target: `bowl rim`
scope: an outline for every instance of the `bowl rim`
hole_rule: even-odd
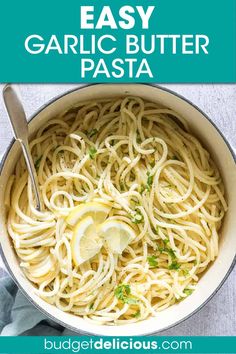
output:
[[[32,299],[30,295],[26,292],[21,284],[16,278],[10,266],[7,261],[0,241],[0,255],[7,270],[12,279],[18,288],[31,304],[32,304],[47,317],[66,328],[74,332],[87,335],[100,336],[100,335],[81,329],[79,329],[58,319],[53,315],[48,312]],[[158,84],[146,83],[129,83],[126,85],[150,86],[175,96],[186,102],[200,113],[215,129],[219,134],[225,143],[236,165],[236,153],[228,140],[217,126],[215,122],[213,122],[209,116],[189,99],[174,91]],[[219,291],[231,273],[236,263],[236,253],[228,270],[218,286],[201,305],[180,320],[176,322],[157,331],[147,332],[141,335],[154,335],[175,327],[179,324],[190,318],[204,307]],[[83,84],[74,88],[67,90],[64,92],[55,96],[39,107],[28,119],[28,124],[42,112],[46,108],[58,100],[72,93],[91,86],[102,85],[122,85],[122,83],[92,83],[90,84]],[[16,140],[13,138],[6,149],[5,153],[4,153],[0,162],[0,177],[2,174],[5,163],[12,148]]]

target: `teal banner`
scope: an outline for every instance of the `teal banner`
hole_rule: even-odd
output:
[[[235,353],[236,343],[236,337],[165,337],[159,336],[153,337],[100,337],[86,336],[79,337],[73,336],[69,337],[23,337],[0,337],[0,354],[18,354],[71,353],[86,353],[90,354],[97,353],[131,353],[147,354],[152,353],[164,354],[173,353],[177,354],[181,353],[204,354],[216,353],[218,354]]]
[[[12,0],[10,1],[1,1],[0,8],[1,63],[0,70],[0,82],[74,83],[79,82],[148,82],[171,83],[236,83],[236,0],[135,0],[131,1],[117,0],[79,0],[42,0],[38,1],[26,0]]]

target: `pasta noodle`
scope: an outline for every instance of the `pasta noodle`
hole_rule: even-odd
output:
[[[30,145],[37,172],[43,207],[41,212],[36,210],[30,181],[23,157],[17,162],[14,173],[9,180],[5,198],[8,207],[7,226],[22,268],[26,276],[35,286],[35,290],[40,297],[64,311],[68,311],[97,324],[123,324],[143,320],[151,316],[158,316],[158,312],[184,299],[193,292],[201,275],[218,255],[218,234],[227,206],[224,196],[224,187],[219,173],[208,152],[196,138],[190,134],[185,120],[172,110],[144,100],[138,97],[95,100],[81,103],[49,121],[40,128]],[[102,203],[110,207],[108,218],[126,223],[135,231],[136,236],[121,254],[114,254],[105,244],[95,256],[79,266],[74,264],[71,248],[73,228],[67,224],[66,217],[74,207],[90,201]]]

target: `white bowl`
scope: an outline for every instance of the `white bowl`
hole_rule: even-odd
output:
[[[236,246],[235,236],[236,228],[236,176],[235,155],[227,142],[208,117],[190,102],[176,94],[160,87],[142,84],[98,84],[84,87],[68,92],[41,108],[31,119],[29,125],[30,136],[34,134],[46,121],[62,111],[80,101],[105,97],[111,97],[125,95],[136,95],[148,100],[160,103],[176,111],[187,120],[193,133],[200,139],[211,153],[220,170],[225,184],[229,209],[225,217],[221,233],[219,256],[200,279],[196,291],[185,300],[159,313],[157,317],[148,319],[138,323],[116,326],[96,325],[72,314],[64,312],[46,302],[34,294],[33,285],[24,275],[20,267],[11,241],[6,230],[6,222],[4,206],[4,193],[7,181],[13,170],[20,152],[19,144],[12,142],[3,159],[0,171],[0,236],[3,259],[7,268],[13,279],[26,297],[41,311],[47,316],[74,331],[99,335],[123,336],[145,335],[164,330],[182,321],[197,311],[214,295],[230,273],[235,262]]]

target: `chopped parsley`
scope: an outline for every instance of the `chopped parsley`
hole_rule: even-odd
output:
[[[89,306],[89,310],[92,310],[94,305],[94,303],[91,303]]]
[[[131,221],[135,224],[139,224],[143,222],[143,216],[139,210],[138,208],[136,211],[136,215],[135,213],[131,218]]]
[[[151,188],[153,181],[153,176],[149,173],[151,172],[147,172],[147,181],[146,188],[149,192],[151,189]]]
[[[139,191],[141,195],[142,195],[145,190],[145,186],[142,184],[140,187],[140,191]]]
[[[163,241],[166,246],[169,242],[169,239],[167,238],[163,240]]]
[[[123,302],[127,304],[131,304],[132,305],[137,304],[138,300],[132,297],[126,297],[128,298],[124,298]]]
[[[115,295],[118,299],[123,300],[123,298],[128,296],[129,294],[130,296],[131,291],[130,286],[127,284],[122,284],[118,286],[115,290]]]
[[[136,140],[139,145],[142,141],[141,138],[139,134],[137,134]]]
[[[151,267],[157,267],[158,265],[158,263],[156,259],[157,259],[157,256],[153,255],[154,256],[148,256],[147,259],[150,266]]]
[[[120,189],[121,191],[125,191],[125,188],[124,183],[120,182]]]
[[[115,296],[124,303],[129,304],[137,304],[138,300],[133,297],[132,298],[130,286],[127,284],[120,284],[115,290]]]
[[[176,259],[175,251],[173,249],[169,248],[167,248],[166,251],[170,256],[172,259]]]
[[[156,229],[152,226],[151,228],[153,233],[156,235],[158,235],[158,226]]]
[[[34,165],[36,170],[38,170],[40,165],[41,159],[42,161],[42,156],[41,156],[35,161]]]
[[[94,159],[97,152],[96,148],[95,147],[91,147],[89,150],[89,157],[92,159]]]
[[[172,249],[168,247],[160,247],[158,248],[160,253],[165,253],[169,254],[173,261],[174,260],[176,259],[175,251]]]
[[[190,289],[186,288],[186,290],[185,288],[183,292],[188,296],[192,294],[194,290],[192,289]]]
[[[135,318],[139,318],[141,315],[141,313],[139,309],[136,313],[132,314],[132,317]]]
[[[89,138],[90,138],[97,134],[98,132],[98,130],[97,129],[93,129],[89,132],[87,133],[89,134],[87,134]]]
[[[131,206],[136,207],[140,205],[139,200],[135,199],[131,199],[130,202]]]
[[[150,166],[153,168],[155,165],[155,161],[154,159],[151,163],[150,161]]]
[[[180,268],[180,264],[176,261],[175,260],[173,261],[172,262],[168,267],[169,270],[178,270]]]
[[[188,276],[189,274],[189,270],[187,269],[182,269],[182,271],[184,276]]]
[[[174,250],[168,247],[159,247],[158,249],[160,253],[166,253],[171,257],[172,261],[172,262],[168,267],[169,270],[177,270],[179,269],[181,265],[176,261],[176,255]],[[167,239],[162,241],[165,243],[166,244],[170,241]]]

